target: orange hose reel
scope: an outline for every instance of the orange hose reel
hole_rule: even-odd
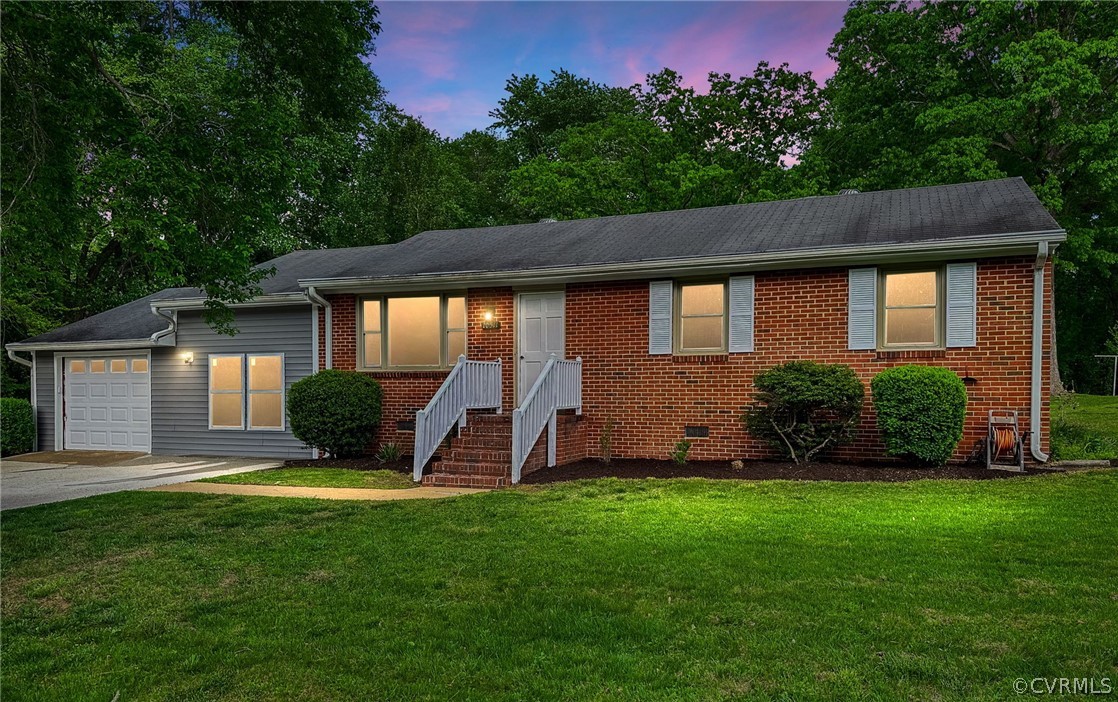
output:
[[[1022,436],[1019,428],[1017,411],[1012,410],[990,410],[988,413],[987,468],[1008,465],[1022,471],[1024,470],[1024,456]]]

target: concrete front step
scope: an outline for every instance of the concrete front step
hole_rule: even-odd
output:
[[[479,488],[488,488],[492,489],[504,487],[510,484],[510,479],[503,475],[486,475],[447,473],[432,473],[422,477],[422,485],[428,487],[456,487]]]
[[[432,473],[455,474],[478,474],[511,476],[511,463],[499,463],[476,461],[442,460],[432,465]]]

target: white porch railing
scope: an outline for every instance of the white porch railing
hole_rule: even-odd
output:
[[[413,476],[414,481],[421,481],[423,468],[454,425],[464,427],[466,423],[466,410],[471,409],[495,409],[501,413],[501,398],[502,364],[500,359],[491,362],[471,361],[462,354],[442,385],[423,410],[416,413]]]
[[[582,409],[582,357],[571,360],[559,360],[553,353],[518,409],[513,410],[512,461],[512,480],[514,484],[520,481],[521,471],[529,453],[539,438],[544,427],[548,427],[548,466],[554,466],[556,462],[557,422],[557,411],[561,409],[575,409],[579,415]]]

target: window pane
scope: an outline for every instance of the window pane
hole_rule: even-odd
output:
[[[90,373],[104,373],[105,371],[106,364],[104,360],[91,360],[90,363]]]
[[[75,374],[81,373],[85,373],[86,366],[84,360],[72,360],[70,363],[70,373]]]
[[[112,359],[110,363],[110,369],[112,373],[127,373],[127,361],[124,359]]]
[[[148,373],[148,363],[147,359],[134,359],[132,362],[132,373]]]
[[[211,401],[212,413],[211,424],[215,427],[231,427],[240,428],[242,424],[242,394],[211,394]]]
[[[701,285],[688,285],[682,287],[681,296],[681,311],[683,315],[696,315],[721,314],[723,310],[724,292],[724,286],[720,283]]]
[[[886,307],[901,306],[930,305],[936,304],[936,274],[934,271],[886,274]]]
[[[380,300],[365,300],[363,303],[363,331],[380,331],[381,323]]]
[[[466,354],[465,343],[465,331],[449,331],[447,334],[447,346],[448,364],[452,364],[456,363],[459,356]]]
[[[686,350],[697,349],[722,349],[723,317],[686,317],[681,320],[681,348]]]
[[[265,394],[250,394],[250,427],[257,428],[278,428],[282,426],[282,395],[277,393],[269,393]]]
[[[466,328],[466,322],[465,297],[449,297],[447,300],[447,329],[462,329]]]
[[[935,340],[935,308],[911,308],[909,309],[891,309],[886,311],[886,343],[891,345],[918,344],[933,344]]]
[[[279,390],[283,389],[282,360],[280,356],[252,356],[249,360],[249,390]]]
[[[239,391],[242,387],[242,358],[239,356],[211,357],[211,390],[224,390]]]
[[[390,366],[438,366],[441,361],[440,297],[411,297],[409,298],[393,298],[388,301],[388,358]]]
[[[368,367],[381,367],[381,335],[378,333],[365,334],[364,341],[364,364]]]

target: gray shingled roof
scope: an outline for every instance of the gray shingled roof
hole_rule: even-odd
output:
[[[296,251],[263,264],[276,267],[276,274],[260,284],[266,294],[300,292],[299,280],[335,278],[383,278],[425,274],[458,274],[474,272],[512,272],[727,255],[742,255],[895,244],[915,244],[981,236],[1061,230],[1058,224],[1020,177],[981,182],[621,216],[457,230],[428,231],[397,244],[340,249]],[[26,342],[93,340],[146,337],[162,326],[148,309],[150,300],[198,296],[196,289],[172,289],[64,327]]]

